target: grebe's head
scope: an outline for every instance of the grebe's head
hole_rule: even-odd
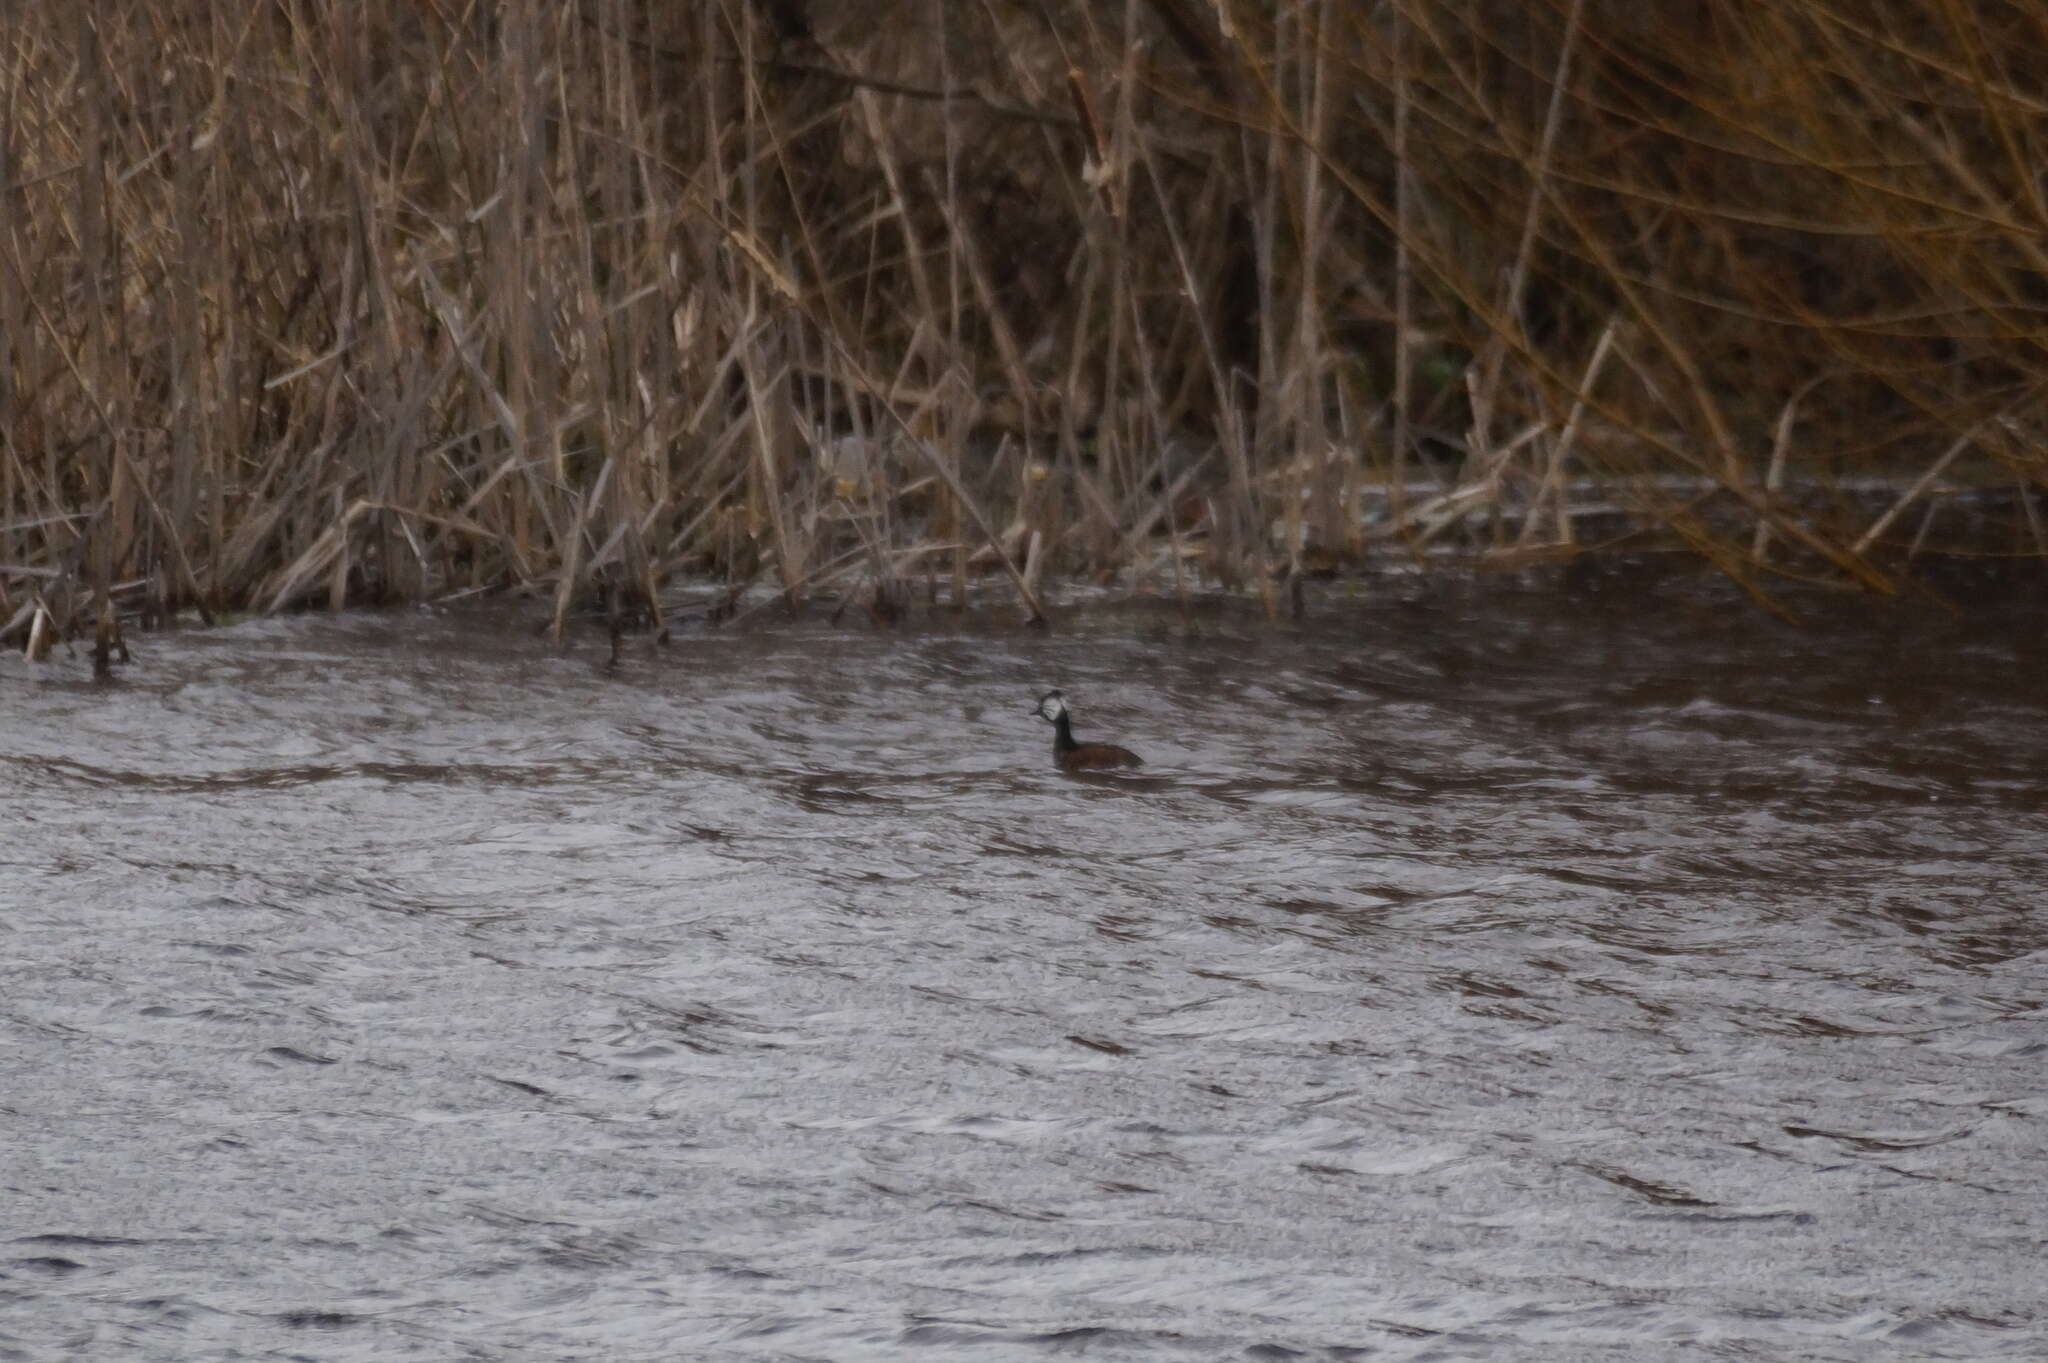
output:
[[[1060,690],[1055,689],[1047,692],[1040,699],[1035,712],[1049,723],[1057,723],[1068,711],[1063,694]]]

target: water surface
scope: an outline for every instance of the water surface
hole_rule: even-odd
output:
[[[1493,1359],[1536,1360],[2036,1358],[2048,1352],[2048,1138],[2042,633],[2022,614],[1826,608],[1793,626],[1716,593],[1674,589],[1620,602],[1505,586],[1438,585],[1319,605],[1304,626],[1272,629],[1229,609],[1095,609],[1049,637],[973,621],[882,634],[803,622],[629,644],[616,670],[593,639],[558,657],[500,617],[420,613],[295,618],[141,637],[119,683],[96,688],[82,660],[0,663],[0,1359]],[[1137,780],[1063,778],[1032,701],[1063,685],[1082,731],[1145,754]]]

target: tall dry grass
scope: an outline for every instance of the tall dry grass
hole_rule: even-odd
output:
[[[1381,554],[1458,550],[1514,560],[1578,548],[1596,506],[1626,506],[1759,588],[1786,572],[1888,587],[1967,489],[2004,490],[1994,511],[1947,518],[1973,553],[2048,555],[2038,512],[2048,226],[2048,10],[1985,0],[1797,0],[1777,6],[1199,0],[886,1],[779,0],[113,4],[14,6],[0,34],[0,621],[12,635],[99,626],[128,614],[435,599],[520,584],[550,595],[557,629],[588,598],[659,617],[662,584],[680,574],[855,595],[884,619],[914,590],[963,599],[974,579],[1002,574],[1032,615],[1050,577],[1249,588],[1279,611],[1304,576]]]

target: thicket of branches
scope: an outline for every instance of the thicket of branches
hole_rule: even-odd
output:
[[[1288,583],[1385,553],[1562,554],[1580,546],[1589,508],[1623,502],[1746,581],[1816,573],[1883,588],[1965,489],[2002,494],[1967,524],[1972,553],[2048,555],[2037,513],[2048,248],[2048,9],[1980,0],[1790,0],[1789,4],[1298,0],[768,0],[118,4],[14,5],[0,35],[0,619],[19,632],[42,606],[61,628],[131,600],[162,612],[428,598],[521,583],[552,590],[560,618],[596,590],[651,610],[673,575],[769,581],[791,594],[862,591],[882,610],[910,583],[1006,573],[1031,611],[1048,572],[1183,589],[1216,581],[1278,600]]]

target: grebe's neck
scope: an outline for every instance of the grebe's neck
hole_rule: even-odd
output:
[[[1054,747],[1056,753],[1070,751],[1079,746],[1072,735],[1070,717],[1067,711],[1062,707],[1054,721],[1056,731]]]

